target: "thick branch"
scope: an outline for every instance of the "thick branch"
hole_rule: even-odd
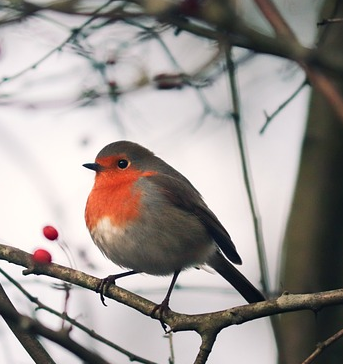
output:
[[[206,6],[201,12],[201,6],[199,12],[192,16],[199,21],[195,22],[183,16],[178,16],[172,11],[164,13],[160,20],[164,23],[168,23],[180,29],[201,37],[220,41],[227,36],[231,45],[249,49],[256,52],[273,55],[292,60],[302,58],[324,71],[328,71],[343,74],[343,62],[335,50],[322,52],[302,46],[297,42],[293,42],[293,47],[286,41],[281,41],[276,37],[270,36],[257,31],[250,27],[235,12],[233,22],[231,17],[226,21],[221,19],[220,24],[220,30],[218,30],[218,24]],[[108,3],[101,7],[101,13],[98,8],[95,11],[83,12],[78,8],[72,5],[73,1],[57,2],[42,6],[26,1],[21,1],[22,7],[18,11],[24,12],[17,17],[19,22],[25,17],[37,12],[41,12],[49,10],[82,17],[88,16],[92,19],[101,18],[105,18],[115,21],[136,18],[158,18],[158,12],[153,15],[146,12],[145,7],[146,2],[139,0],[127,0],[127,4],[131,3],[141,7],[141,11],[124,12],[122,5],[105,11]],[[270,8],[270,2],[265,0],[255,0],[256,4],[258,5],[277,33],[287,36],[294,35],[292,31],[274,5]],[[173,9],[176,7],[169,4],[166,9]],[[212,7],[214,2],[209,2],[207,6]],[[219,6],[224,6],[227,2],[222,2]],[[222,11],[221,14],[227,14],[228,12]],[[226,34],[224,37],[223,30]]]
[[[336,87],[332,79],[329,78],[315,67],[313,65],[309,58],[301,56],[301,52],[297,55],[297,50],[301,50],[302,46],[289,26],[271,0],[255,0],[256,4],[274,29],[276,33],[279,37],[282,36],[279,40],[283,40],[290,50],[294,50],[295,55],[294,59],[305,72],[310,82],[326,99],[336,113],[342,123],[343,121],[343,99],[341,94]]]
[[[295,295],[285,294],[276,299],[232,308],[227,310],[195,315],[189,315],[168,311],[163,318],[164,322],[169,325],[171,331],[195,331],[202,337],[202,345],[195,363],[202,364],[211,351],[217,334],[224,328],[234,325],[242,324],[248,321],[281,313],[304,310],[318,311],[324,307],[343,304],[343,289],[312,294],[299,294]],[[99,279],[82,272],[56,264],[33,265],[32,255],[16,248],[0,244],[0,259],[28,268],[22,272],[26,275],[31,274],[44,275],[52,277],[95,291],[100,283]],[[112,285],[107,291],[106,296],[137,310],[146,316],[150,316],[156,305],[152,302],[116,286]],[[28,320],[29,327],[32,332],[42,335],[60,344],[81,357],[89,357],[80,345],[71,340],[68,335],[55,332],[37,324],[35,320]],[[1,307],[0,314],[21,325],[25,318],[14,314]],[[92,360],[93,363],[105,363],[100,357],[99,361]],[[153,314],[153,319],[160,319],[159,315]]]
[[[211,313],[192,315],[181,314],[170,310],[163,319],[170,326],[173,331],[180,331],[195,330],[200,334],[208,330],[218,329],[218,332],[222,329],[229,326],[241,324],[248,321],[281,313],[304,310],[311,310],[316,312],[325,307],[330,306],[343,304],[343,289],[309,294],[285,294],[276,299],[237,307],[230,309]],[[21,250],[10,246],[0,244],[0,260],[6,260],[11,263],[28,268],[22,272],[26,275],[31,273],[39,275],[44,275],[56,278],[79,286],[87,289],[95,291],[101,280],[85,273],[53,263],[42,265],[33,265],[32,260],[32,255]],[[106,296],[137,310],[147,316],[151,316],[151,313],[155,307],[155,303],[119,287],[112,285],[107,291]],[[159,319],[158,313],[152,318]]]
[[[65,312],[62,313],[48,306],[41,302],[38,298],[33,296],[20,284],[3,270],[0,267],[0,273],[5,276],[8,280],[22,292],[29,300],[37,305],[37,309],[46,311],[70,323],[74,327],[76,327],[89,335],[89,336],[127,356],[131,362],[136,362],[147,364],[156,364],[156,363],[139,356],[117,345],[111,341],[96,333],[94,330],[87,327],[75,319],[71,317]],[[49,361],[46,360],[42,360],[37,362],[39,363],[49,364]],[[0,305],[1,303],[1,296],[0,298]]]
[[[36,336],[29,334],[6,316],[2,316],[13,333],[17,338],[27,352],[36,363],[55,364],[55,362],[44,348],[39,341]],[[3,307],[9,310],[13,310],[13,315],[19,314],[8,297],[1,284],[0,285],[0,307]]]
[[[199,352],[195,361],[194,364],[202,364],[206,363],[216,339],[218,333],[214,330],[205,332],[201,336],[202,341]]]
[[[55,331],[48,328],[37,321],[32,319],[28,316],[22,315],[15,311],[11,308],[7,306],[0,306],[0,314],[7,320],[11,322],[22,330],[28,333],[33,334],[37,334],[49,339],[67,349],[76,355],[80,358],[86,363],[93,364],[110,364],[98,355],[90,351],[73,340],[69,337],[69,332],[65,330]],[[38,363],[43,363],[44,361]]]

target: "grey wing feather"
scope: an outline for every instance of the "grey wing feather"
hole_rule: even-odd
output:
[[[236,264],[242,264],[241,258],[238,254],[229,234],[212,211],[207,207],[200,194],[188,180],[182,175],[171,167],[167,166],[171,168],[168,172],[168,174],[158,174],[148,177],[152,182],[158,186],[163,194],[175,205],[182,209],[194,214],[203,224],[206,228],[209,234],[213,238],[217,245],[229,260]]]

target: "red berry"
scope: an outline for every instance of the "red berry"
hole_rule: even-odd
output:
[[[52,257],[50,253],[44,249],[39,249],[35,250],[32,256],[33,261],[37,263],[48,264],[46,263],[51,263],[52,259]]]
[[[58,231],[52,226],[45,226],[43,229],[43,233],[44,235],[47,239],[52,241],[57,239],[58,237]]]

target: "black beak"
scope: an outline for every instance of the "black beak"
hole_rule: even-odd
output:
[[[101,170],[101,165],[97,163],[87,163],[82,165],[84,166],[84,167],[95,171],[98,172]]]

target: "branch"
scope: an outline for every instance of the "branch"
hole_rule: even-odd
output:
[[[85,363],[94,364],[111,364],[102,358],[98,355],[82,346],[72,339],[71,339],[69,335],[69,331],[64,329],[57,331],[52,330],[43,325],[36,320],[34,320],[27,316],[22,315],[10,308],[5,306],[0,306],[0,313],[6,320],[10,321],[15,325],[20,328],[20,330],[27,332],[29,334],[37,334],[44,337],[49,339],[67,349],[83,360]],[[41,361],[36,363],[42,363]]]
[[[271,121],[289,104],[301,91],[307,84],[308,86],[308,81],[306,78],[301,84],[285,101],[280,104],[278,108],[269,115],[265,112],[266,120],[259,133],[263,134]]]
[[[328,19],[322,19],[319,23],[318,21],[317,26],[321,26],[329,24],[340,23],[342,23],[343,22],[343,18],[330,18]]]
[[[9,275],[2,269],[0,267],[0,273],[3,275],[15,286],[32,302],[36,304],[38,309],[44,310],[68,322],[79,329],[83,331],[96,340],[110,347],[127,356],[131,362],[136,361],[145,364],[155,364],[157,363],[148,360],[132,353],[119,346],[100,335],[96,333],[93,329],[90,329],[80,323],[75,319],[71,318],[66,312],[61,313],[48,306],[41,302],[38,298],[33,296],[20,284]],[[49,363],[48,361],[44,361],[44,363]],[[1,297],[0,302],[1,304]]]
[[[67,44],[75,40],[82,30],[94,20],[96,19],[98,13],[112,3],[112,0],[110,0],[98,8],[93,12],[91,17],[84,22],[80,27],[72,29],[70,35],[63,41],[31,65],[14,74],[10,76],[3,77],[0,81],[0,85],[6,82],[11,81],[21,76],[27,72],[35,69],[54,54],[62,49]],[[31,5],[34,7],[30,10],[30,14],[41,9],[35,5]],[[25,2],[30,5],[32,3],[27,2]]]
[[[284,37],[291,38],[296,41],[296,37],[292,30],[284,19],[281,15],[277,8],[272,1],[268,0],[253,0],[258,7],[266,19],[270,24],[273,28],[278,36]]]
[[[304,360],[302,364],[309,364],[313,362],[324,350],[339,339],[341,339],[343,336],[343,329],[340,330],[332,336],[323,342],[317,344],[317,348],[309,357]]]
[[[170,328],[173,332],[184,331],[195,331],[201,336],[203,344],[199,353],[198,357],[207,351],[209,355],[210,350],[209,345],[213,345],[216,336],[222,329],[234,325],[239,325],[252,320],[282,313],[304,310],[309,310],[316,312],[325,307],[343,304],[343,288],[338,290],[309,294],[285,294],[278,298],[267,301],[246,305],[236,307],[222,311],[192,315],[178,313],[170,310],[164,315],[163,320]],[[23,271],[23,275],[32,274],[50,276],[90,290],[95,291],[101,280],[85,273],[53,263],[42,265],[33,265],[32,260],[32,255],[21,250],[10,246],[0,244],[0,260],[6,260],[11,263],[28,268]],[[151,314],[154,309],[156,304],[135,294],[125,290],[117,286],[111,285],[106,293],[106,297],[113,299],[132,308],[153,319],[160,320],[158,312]],[[55,336],[48,333],[46,337],[51,338]],[[0,314],[4,314],[9,315],[3,309]],[[205,362],[200,360],[195,363],[200,364]],[[61,344],[66,344],[62,339]],[[70,345],[70,341],[66,342]],[[57,336],[61,339],[60,335]]]
[[[215,330],[214,330],[204,333],[201,337],[202,340],[199,352],[195,361],[194,364],[202,364],[206,363],[208,358],[216,339],[218,332]]]
[[[230,309],[211,313],[191,315],[178,313],[170,310],[164,318],[166,323],[171,327],[172,331],[183,331],[194,330],[199,333],[204,332],[209,328],[217,326],[220,330],[228,326],[241,324],[255,319],[277,314],[288,312],[304,310],[310,310],[317,312],[324,307],[343,304],[343,289],[307,294],[284,294],[278,298],[262,302],[240,306]],[[59,279],[95,292],[101,280],[86,273],[53,263],[33,266],[32,261],[32,255],[14,247],[0,244],[0,260],[5,260],[11,263],[28,268],[22,272],[25,275],[32,274],[48,276]],[[135,309],[145,315],[158,320],[160,319],[158,312],[151,317],[151,313],[157,304],[146,299],[117,286],[118,285],[111,285],[106,293],[107,297]]]
[[[342,124],[343,122],[343,101],[342,96],[333,83],[328,77],[313,68],[312,68],[305,64],[301,64],[306,73],[309,80],[310,84],[320,92],[324,97],[335,112],[339,119]]]
[[[231,96],[233,107],[233,116],[238,144],[244,182],[254,229],[255,239],[258,253],[260,270],[261,272],[261,281],[264,292],[268,295],[270,294],[270,284],[266,254],[261,221],[256,200],[254,194],[252,180],[249,169],[248,153],[245,147],[241,123],[241,117],[239,97],[236,77],[235,66],[232,59],[231,50],[228,46],[225,53],[230,86]]]
[[[168,10],[161,13],[156,12],[152,14],[147,11],[146,7],[149,2],[141,0],[128,0],[124,2],[124,5],[104,11],[105,6],[101,7],[101,11],[85,12],[74,6],[72,1],[57,2],[42,6],[24,0],[21,2],[23,14],[18,17],[18,21],[31,14],[49,10],[77,16],[90,16],[92,20],[99,18],[104,18],[112,21],[132,19],[155,19],[163,24],[168,23],[174,26],[180,31],[186,31],[198,36],[218,41],[222,41],[227,37],[231,45],[248,49],[258,53],[263,53],[278,56],[287,59],[293,60],[301,58],[307,59],[312,64],[324,71],[328,71],[343,74],[343,60],[334,51],[326,50],[325,53],[319,50],[305,47],[297,43],[297,47],[290,47],[288,41],[282,41],[278,38],[263,34],[250,27],[240,18],[238,14],[231,11],[234,15],[233,21],[221,21],[219,29],[217,20],[212,16],[211,7],[214,3],[221,6],[227,6],[226,2],[220,0],[216,0],[206,3],[199,7],[199,11],[193,14],[192,18],[188,18],[184,16],[179,16],[174,10],[178,7],[169,3],[164,7]],[[286,34],[288,30],[289,35],[292,31],[278,12],[278,18],[274,20],[272,25],[276,32],[280,34],[282,28],[282,33]],[[259,7],[266,17],[269,10],[269,18],[275,18],[275,14],[270,9],[266,9],[266,4],[270,1],[260,0],[255,0],[256,4],[265,3]],[[141,8],[141,12],[136,9],[129,12],[124,11],[123,6],[131,4]],[[221,14],[225,14],[229,12],[222,11]],[[277,10],[273,4],[274,11]],[[197,20],[195,23],[193,18]]]
[[[293,53],[295,55],[294,59],[304,71],[313,87],[317,89],[326,99],[343,124],[343,101],[342,96],[335,86],[332,80],[330,79],[315,67],[313,67],[313,63],[308,56],[304,57],[299,51],[302,47],[295,35],[271,0],[255,0],[256,4],[274,29],[277,35],[282,35],[282,39]]]
[[[32,65],[10,77],[5,77],[0,83],[7,82],[38,66],[49,57],[68,43],[74,40],[84,27],[99,17],[107,18],[112,21],[129,18],[147,18],[154,19],[163,24],[168,23],[177,28],[178,32],[183,30],[202,37],[215,40],[219,42],[249,49],[260,53],[271,54],[295,61],[305,72],[313,87],[318,89],[328,101],[339,118],[343,123],[343,102],[342,97],[334,85],[332,80],[322,73],[330,71],[338,75],[343,75],[343,60],[333,52],[329,54],[327,50],[323,51],[304,47],[297,39],[293,32],[276,7],[270,0],[255,0],[256,4],[274,29],[276,37],[265,35],[248,26],[227,1],[217,0],[202,3],[190,18],[184,15],[179,5],[170,5],[170,2],[161,1],[162,5],[156,9],[157,1],[128,0],[114,9],[104,10],[114,2],[110,0],[106,3],[89,14],[89,19],[79,28],[75,29],[67,39]],[[83,17],[87,13],[80,13],[77,8],[72,5],[72,1],[47,5],[40,8],[36,5],[32,6],[30,2],[24,1],[25,6],[29,8],[28,14],[49,10],[65,12]],[[132,5],[131,13],[123,12],[124,6]]]
[[[51,364],[55,364],[55,362],[44,348],[39,341],[36,336],[29,334],[19,325],[14,322],[6,316],[2,316],[13,333],[17,338],[24,348],[34,361],[36,364],[42,363]],[[12,311],[13,315],[20,315],[8,297],[1,284],[0,285],[0,307],[5,307],[8,311]]]

